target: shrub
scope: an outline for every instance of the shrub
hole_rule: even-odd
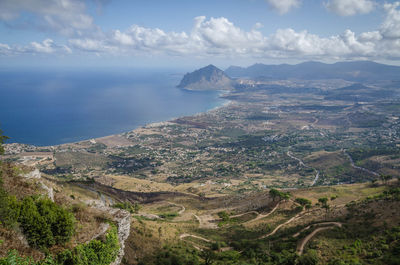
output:
[[[46,248],[54,245],[55,244],[61,244],[66,242],[70,239],[74,232],[75,219],[71,213],[48,199],[40,199],[32,197],[26,197],[22,202],[19,220],[24,233],[25,234],[30,245],[41,248]]]
[[[55,242],[51,231],[50,224],[46,222],[45,218],[41,216],[37,209],[36,205],[31,197],[26,197],[22,203],[21,212],[19,220],[24,233],[26,235],[28,243],[33,246],[41,248],[45,247],[49,247],[55,244]]]
[[[86,244],[79,245],[72,250],[66,250],[62,252],[57,255],[56,260],[58,264],[81,265],[107,265],[111,263],[116,259],[119,249],[119,245],[118,238],[117,229],[115,225],[111,225],[111,229],[107,234],[104,240],[93,240]]]
[[[298,262],[301,265],[316,265],[320,262],[319,261],[318,255],[316,251],[311,249],[306,253],[303,255],[299,257]]]
[[[17,199],[15,196],[9,196],[5,193],[4,192],[2,197],[0,194],[0,222],[8,226],[13,226],[16,224],[20,214],[21,204]]]
[[[125,202],[121,203],[117,203],[112,206],[112,207],[121,209],[126,210],[131,213],[133,214],[138,212],[140,209],[141,208],[139,204],[137,203],[131,204],[133,203],[128,202]]]

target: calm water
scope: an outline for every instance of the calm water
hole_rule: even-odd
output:
[[[175,88],[183,74],[160,71],[150,73],[144,70],[94,71],[55,71],[9,71],[1,70],[0,75],[0,127],[6,135],[12,138],[7,142],[15,142],[39,145],[52,145],[104,136],[128,131],[148,123],[167,120],[175,117],[202,112],[223,104],[224,100],[220,99],[217,92],[195,92],[182,90]]]

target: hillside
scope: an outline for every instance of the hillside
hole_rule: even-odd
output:
[[[353,62],[339,62],[332,64],[327,64],[319,62],[306,62],[294,65],[285,64],[275,65],[255,64],[246,68],[236,66],[232,66],[225,70],[225,73],[231,77],[265,78],[274,79],[300,79],[307,80],[330,79],[340,79],[357,82],[384,80],[400,80],[400,67],[381,64],[369,61],[355,61]]]
[[[88,264],[81,260],[68,257],[78,254],[83,255],[95,244],[112,242],[110,234],[117,232],[111,222],[121,214],[115,209],[97,205],[99,199],[107,203],[111,202],[131,211],[133,218],[129,221],[133,229],[126,237],[122,264],[309,264],[398,264],[398,251],[400,247],[400,180],[384,180],[370,183],[306,188],[287,191],[275,189],[214,197],[205,197],[163,192],[143,193],[120,191],[108,186],[104,186],[91,182],[54,181],[40,177],[29,168],[3,163],[1,167],[3,183],[2,187],[9,199],[23,202],[32,195],[48,196],[64,209],[71,212],[76,220],[75,231],[68,243],[56,245],[47,249],[52,255],[45,258],[43,249],[23,242],[26,235],[2,215],[2,223],[0,227],[1,253],[0,264],[12,264],[11,259],[19,259],[21,265],[31,257],[38,262],[46,260],[47,264]],[[115,247],[106,244],[101,248],[104,255],[115,258]],[[110,264],[110,258],[105,258],[102,262],[95,261],[89,264]],[[140,202],[140,206],[131,208],[136,202]],[[21,218],[17,218],[17,222],[23,227]],[[2,203],[2,214],[5,207]]]
[[[106,205],[98,198],[96,193],[92,194],[73,185],[69,187],[64,183],[43,177],[39,171],[33,168],[0,161],[0,264],[46,264],[50,265],[73,264],[120,264],[124,253],[124,245],[130,231],[130,214],[126,211],[116,208],[112,208]]]
[[[5,145],[2,157],[3,200],[0,230],[0,262],[17,256],[33,257],[35,261],[43,261],[46,252],[60,264],[82,264],[68,261],[94,251],[90,246],[115,242],[106,238],[110,232],[113,239],[117,233],[124,257],[120,254],[122,264],[331,264],[399,264],[400,186],[400,95],[397,83],[390,79],[380,82],[354,82],[343,80],[275,80],[257,78],[240,80],[233,89],[222,96],[231,103],[207,112],[147,125],[129,132],[84,141],[53,146],[41,147],[14,143]],[[67,224],[57,227],[67,233],[58,233],[53,216]],[[32,232],[29,228],[32,223],[43,229],[35,229],[40,235],[32,238]],[[106,256],[107,263],[117,254],[111,250]],[[76,220],[73,234],[69,220]],[[110,244],[106,249],[116,250],[115,244]],[[40,221],[34,222],[25,216],[32,216]],[[46,213],[43,209],[50,208],[53,214]]]
[[[133,230],[126,243],[125,264],[285,264],[398,264],[400,209],[400,182],[396,180],[361,184],[339,185],[328,187],[316,187],[286,191],[273,189],[261,191],[215,197],[204,197],[181,194],[177,196],[172,193],[148,193],[141,202],[141,208],[132,221]],[[137,200],[137,192],[115,192],[109,187],[90,186],[111,195],[114,199]]]
[[[232,80],[221,70],[213,65],[209,65],[190,73],[185,74],[179,85],[176,87],[192,90],[228,90],[232,88]]]

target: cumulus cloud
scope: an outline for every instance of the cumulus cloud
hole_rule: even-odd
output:
[[[186,55],[205,56],[223,56],[227,57],[238,56],[245,56],[279,58],[307,58],[311,59],[328,58],[369,58],[383,53],[379,51],[383,46],[390,47],[380,31],[366,32],[358,35],[348,29],[343,34],[329,37],[323,37],[304,31],[298,32],[290,28],[284,29],[279,29],[273,34],[265,37],[258,29],[262,26],[258,24],[249,31],[243,30],[224,17],[207,19],[205,16],[195,17],[192,30],[188,32],[166,32],[157,28],[147,28],[136,25],[131,26],[127,31],[114,30],[103,38],[82,39],[78,38],[69,40],[70,46],[82,51],[129,54],[141,53]],[[389,23],[385,21],[381,29],[387,29]]]
[[[32,42],[31,45],[34,51],[40,53],[53,53],[54,51],[54,41],[50,39],[47,39],[42,42],[43,43]]]
[[[358,14],[366,14],[370,12],[374,9],[375,5],[374,1],[368,0],[331,0],[329,1],[324,3],[325,7],[330,11],[338,15],[343,16],[350,16]]]
[[[280,14],[284,14],[288,13],[291,9],[299,7],[301,3],[300,0],[266,0],[266,1],[273,9],[277,10]]]
[[[28,45],[23,46],[15,45],[11,46],[7,44],[0,43],[0,55],[9,55],[7,56],[26,54],[68,54],[72,53],[71,48],[65,45],[59,45],[55,43],[52,39],[46,39],[41,42],[32,42]]]
[[[400,10],[398,10],[399,5],[400,7],[400,2],[396,2],[392,4],[386,3],[384,4],[384,8],[387,13],[387,15],[381,27],[381,32],[384,37],[389,38],[400,38]]]
[[[129,53],[142,52],[161,53],[181,55],[196,54],[200,54],[204,55],[211,54],[249,54],[260,51],[265,47],[266,39],[261,32],[257,30],[260,26],[258,23],[251,31],[244,31],[225,18],[210,18],[208,21],[205,16],[195,17],[193,27],[190,32],[166,32],[158,28],[147,28],[136,25],[133,25],[126,31],[115,30],[108,34],[105,38],[99,39],[94,38],[90,39],[82,39],[78,38],[72,39],[69,42],[72,47],[82,50],[96,52],[108,51]]]
[[[76,36],[69,39],[67,45],[58,45],[53,41],[49,39],[39,42],[33,42],[26,46],[22,47],[0,44],[0,53],[4,55],[32,52],[45,54],[74,52],[78,53],[111,54],[119,56],[130,56],[139,54],[202,57],[213,57],[217,56],[228,58],[237,57],[250,58],[285,58],[305,60],[333,59],[337,60],[344,59],[400,59],[400,1],[390,4],[384,4],[386,15],[380,27],[376,30],[357,34],[351,30],[346,30],[341,34],[325,37],[313,34],[305,30],[299,31],[289,28],[276,30],[273,34],[266,36],[259,30],[263,26],[258,23],[249,30],[244,30],[224,17],[214,18],[208,18],[201,16],[194,18],[192,29],[188,31],[177,32],[173,31],[165,31],[159,28],[151,28],[134,25],[123,31],[118,29],[97,36]]]
[[[95,27],[92,17],[86,13],[86,8],[84,2],[77,0],[0,0],[0,20],[6,22],[8,26],[17,27],[35,27],[41,29],[49,29],[58,31],[65,35],[82,34],[83,31],[93,30]],[[19,15],[23,12],[31,14],[29,21],[20,21],[26,19]]]

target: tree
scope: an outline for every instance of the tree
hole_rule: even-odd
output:
[[[269,192],[270,195],[273,199],[274,202],[276,198],[279,197],[280,191],[276,190],[278,189],[271,188]]]
[[[280,192],[279,196],[281,200],[282,200],[286,201],[290,199],[291,196],[290,193],[288,193]]]
[[[327,214],[330,208],[330,207],[328,203],[328,198],[326,197],[321,197],[323,198],[319,198],[318,201],[320,204],[322,209],[323,207],[326,211],[326,215]]]
[[[276,198],[279,198],[279,200],[288,200],[290,197],[291,196],[290,193],[288,193],[282,192],[276,189],[272,188],[273,189],[270,189],[269,193],[273,199],[274,202]]]
[[[296,202],[303,206],[310,205],[313,203],[309,200],[305,198],[299,198],[301,197],[297,198],[296,197],[295,202]]]
[[[6,140],[10,138],[8,136],[4,136],[3,133],[3,132],[0,128],[0,155],[4,154],[4,149],[3,145],[5,141]]]
[[[328,200],[328,198],[326,197],[321,197],[323,198],[319,198],[318,201],[322,206],[327,204]]]
[[[390,175],[383,175],[382,173],[379,177],[386,186],[388,182],[388,181],[394,177]]]

